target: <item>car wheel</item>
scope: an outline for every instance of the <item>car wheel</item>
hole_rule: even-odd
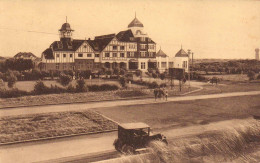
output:
[[[134,154],[134,148],[131,146],[125,144],[125,145],[122,146],[122,153],[128,155]]]

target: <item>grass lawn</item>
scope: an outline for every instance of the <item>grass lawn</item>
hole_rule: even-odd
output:
[[[19,81],[15,83],[15,87],[21,90],[28,91],[28,92],[33,90],[34,88],[34,84],[35,86],[36,81]],[[114,84],[120,87],[121,87],[118,81],[114,80],[109,80],[97,79],[93,79],[91,80],[87,79],[85,80],[87,85],[92,85],[97,84],[95,85],[108,84]],[[43,81],[46,86],[50,87],[52,85],[56,85],[60,87],[64,87],[61,84],[54,80],[45,80]],[[74,80],[70,83],[75,86],[76,86],[76,80]],[[8,88],[7,83],[6,81],[5,83],[5,87]]]
[[[0,143],[20,141],[35,139],[52,137],[68,135],[75,134],[81,134],[85,133],[98,132],[107,130],[116,129],[117,125],[113,122],[94,112],[88,111],[83,111],[79,112],[67,112],[55,113],[37,114],[21,116],[9,116],[0,118]]]
[[[133,88],[133,90],[122,90],[110,91],[96,92],[74,93],[51,94],[47,95],[30,96],[26,96],[14,98],[0,98],[0,108],[10,107],[27,106],[39,105],[54,104],[72,103],[81,102],[99,101],[110,100],[115,100],[129,98],[127,99],[136,98],[146,98],[153,97],[153,90],[147,89]],[[195,89],[197,89],[192,87],[190,88],[184,87],[180,93],[177,87],[172,90],[169,90],[169,96],[176,96],[187,92]]]
[[[99,108],[95,109],[95,110],[108,117],[116,121],[121,123],[130,122],[144,122],[148,124],[155,129],[163,129],[181,127],[185,126],[206,124],[211,122],[231,119],[238,118],[243,118],[251,116],[251,113],[260,113],[260,95],[256,96],[245,96],[224,98],[203,100],[199,100],[178,102],[172,102],[156,104],[141,105],[131,106],[124,106],[108,108]]]
[[[206,85],[203,86],[203,90],[190,94],[191,95],[211,94],[220,93],[237,92],[257,91],[260,91],[260,82],[252,83],[244,82],[246,83],[226,82],[221,82],[220,85],[214,85],[210,84]]]
[[[204,77],[208,78],[217,77],[221,79],[221,80],[228,81],[243,82],[247,81],[249,80],[247,76],[247,74],[225,74],[223,75],[204,75]]]

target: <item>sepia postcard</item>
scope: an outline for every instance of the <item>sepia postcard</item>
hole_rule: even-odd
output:
[[[259,56],[260,42],[260,0],[232,0],[228,1],[194,0],[187,1],[177,0],[62,0],[0,0],[0,163],[167,163],[260,163],[260,60]]]

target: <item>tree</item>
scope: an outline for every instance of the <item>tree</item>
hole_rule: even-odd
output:
[[[72,79],[70,75],[62,74],[61,74],[59,79],[59,83],[64,86],[67,86],[72,80]]]
[[[142,71],[140,70],[136,70],[135,73],[136,76],[139,77],[142,75]]]
[[[13,74],[11,74],[7,79],[9,89],[10,88],[12,88],[13,87],[17,80],[16,76]]]
[[[255,72],[253,71],[249,71],[247,75],[250,81],[255,79]]]
[[[125,77],[120,77],[119,81],[122,87],[125,87],[126,85],[126,83],[127,81]]]
[[[85,81],[82,77],[81,79],[77,80],[76,91],[79,92],[87,92],[88,90],[87,86],[86,85]]]
[[[163,80],[165,79],[165,74],[163,73],[160,74],[160,79]]]
[[[156,73],[152,73],[152,76],[154,79],[157,78],[157,74]]]

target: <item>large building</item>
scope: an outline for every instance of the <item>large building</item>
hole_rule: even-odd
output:
[[[102,67],[113,68],[118,67],[125,68],[129,70],[134,70],[139,69],[143,71],[147,70],[149,68],[156,68],[156,43],[145,33],[143,24],[135,17],[133,21],[128,25],[128,29],[117,34],[113,34],[98,36],[91,40],[79,40],[73,39],[73,30],[68,22],[64,23],[59,31],[60,33],[60,41],[54,41],[42,54],[42,70],[94,70],[98,69]]]
[[[144,29],[144,25],[135,17],[129,25],[127,30],[119,32],[118,34],[112,34],[97,36],[93,39],[81,40],[73,39],[73,30],[68,22],[64,23],[59,31],[60,35],[60,41],[54,41],[42,54],[42,63],[41,70],[47,71],[52,70],[56,70],[60,71],[67,70],[90,70],[95,71],[103,67],[110,68],[124,68],[128,70],[137,70],[146,71],[150,68],[154,69],[158,68],[160,71],[164,71],[170,67],[168,66],[174,66],[174,59],[171,60],[171,65],[169,62],[169,57],[161,50],[156,54],[156,44],[147,34]],[[181,48],[180,53],[184,52]]]

